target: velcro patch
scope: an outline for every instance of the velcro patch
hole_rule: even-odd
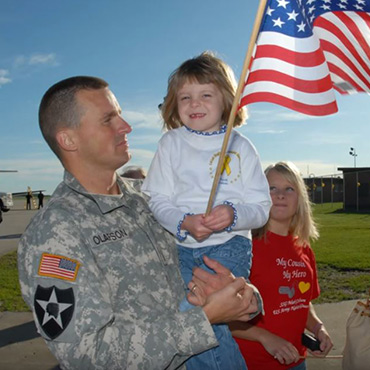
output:
[[[78,270],[80,266],[80,262],[63,256],[44,253],[43,252],[39,266],[38,273],[41,276],[51,277],[71,281],[75,281],[77,276]]]

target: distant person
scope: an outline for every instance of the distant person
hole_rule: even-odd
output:
[[[9,212],[10,208],[6,206],[5,205],[3,201],[1,197],[0,200],[0,224],[3,220],[2,212],[3,213]]]
[[[120,176],[127,178],[136,179],[145,179],[146,175],[146,172],[142,167],[138,166],[129,166],[124,168]]]
[[[26,210],[31,210],[31,200],[33,197],[31,192],[27,192],[26,197]]]
[[[176,237],[182,276],[187,285],[192,278],[193,267],[208,268],[202,261],[202,256],[206,255],[226,266],[236,276],[248,278],[252,259],[251,229],[263,226],[267,221],[271,202],[267,183],[256,149],[247,138],[236,131],[232,131],[222,174],[215,199],[215,205],[208,216],[204,216],[211,190],[220,151],[226,130],[226,124],[231,110],[236,88],[235,78],[231,69],[227,64],[209,52],[205,52],[200,55],[186,61],[172,73],[169,79],[167,93],[161,109],[165,127],[168,131],[163,135],[141,190],[150,196],[149,206],[157,220]],[[246,369],[244,361],[227,325],[216,324],[214,329],[220,345],[187,361],[187,369]],[[241,126],[246,116],[245,111],[241,108],[235,118],[234,127]],[[180,306],[182,310],[188,309],[191,305],[185,300]]]
[[[232,325],[233,331],[246,362],[249,370],[258,370],[267,369],[271,370],[288,369],[302,370],[306,368],[305,362],[306,350],[301,341],[301,335],[307,329],[321,342],[320,347],[321,351],[312,352],[313,356],[322,357],[326,356],[333,346],[331,339],[322,322],[316,314],[311,301],[319,296],[319,288],[314,254],[309,243],[310,239],[316,239],[319,235],[312,217],[312,213],[308,195],[304,182],[296,166],[289,162],[280,162],[267,168],[265,172],[269,183],[271,197],[273,202],[269,220],[266,226],[257,230],[253,242],[253,262],[250,280],[260,291],[264,301],[265,315],[257,317],[249,323]]]
[[[44,194],[40,191],[38,195],[38,209],[43,208],[43,206]]]
[[[79,76],[61,81],[51,87],[42,98],[39,110],[39,121],[43,136],[65,168],[64,179],[56,189],[47,205],[35,215],[20,241],[18,252],[18,270],[23,297],[33,312],[37,328],[63,369],[169,369],[185,369],[185,360],[218,344],[211,324],[250,319],[250,313],[258,313],[255,289],[240,278],[233,278],[230,273],[208,274],[210,283],[218,279],[227,280],[227,285],[201,301],[200,290],[191,282],[189,300],[198,306],[187,312],[179,312],[179,305],[185,294],[185,286],[182,282],[172,236],[155,221],[143,196],[115,172],[131,159],[127,138],[132,128],[121,116],[121,107],[106,82],[95,77]]]
[[[4,206],[3,200],[0,198],[0,223],[2,223],[3,219],[2,214]]]

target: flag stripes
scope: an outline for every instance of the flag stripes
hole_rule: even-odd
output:
[[[300,112],[319,116],[333,113],[337,111],[336,103],[329,72],[323,53],[317,40],[314,36],[304,39],[302,44],[297,48],[293,38],[289,36],[280,34],[275,45],[271,45],[272,32],[264,32],[259,35],[256,51],[241,101],[241,106],[260,101],[275,103]]]
[[[48,254],[44,253],[42,256],[39,267],[38,274],[42,276],[54,277],[69,280],[75,280],[76,278],[79,265],[78,261],[73,260],[62,256]]]
[[[314,22],[314,33],[320,38],[325,57],[328,62],[330,71],[333,77],[333,83],[347,93],[362,92],[370,93],[370,53],[369,40],[366,40],[363,35],[370,35],[370,15],[366,13],[342,12],[325,13]]]
[[[241,106],[256,102],[271,102],[306,114],[320,116],[331,114],[337,111],[334,89],[343,94],[358,92],[370,93],[370,1],[358,0],[340,0],[334,3],[327,0],[269,0],[267,5],[258,36],[240,104]]]

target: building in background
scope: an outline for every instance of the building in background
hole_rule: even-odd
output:
[[[318,204],[324,203],[343,202],[343,178],[337,174],[335,175],[322,176],[318,177],[312,176],[303,179],[307,187],[308,193],[310,197],[311,202]]]
[[[338,168],[338,170],[343,172],[343,189],[344,193],[343,204],[343,209],[346,211],[370,211],[370,167],[351,167],[349,168]]]

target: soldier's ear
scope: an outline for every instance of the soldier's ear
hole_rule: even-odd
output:
[[[73,129],[67,129],[67,128],[61,130],[57,132],[56,137],[59,146],[62,150],[69,151],[76,151],[77,149],[77,141],[75,135],[75,133]]]

